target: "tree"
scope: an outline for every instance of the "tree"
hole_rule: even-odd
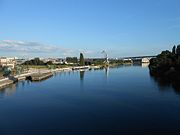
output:
[[[12,73],[10,72],[12,72],[10,67],[5,67],[7,66],[3,67],[3,76],[7,77],[8,76]]]
[[[172,52],[168,51],[163,51],[161,54],[157,55],[157,57],[150,60],[149,68],[150,70],[150,74],[156,78],[157,80],[161,80],[165,81],[169,83],[171,83],[172,86],[178,84],[179,86],[180,74],[180,45],[178,45],[176,49],[175,45],[172,50]]]
[[[49,61],[45,64],[48,65],[53,65],[53,62],[51,61]]]
[[[78,63],[78,58],[76,57],[66,57],[66,62],[69,63]]]
[[[23,73],[24,70],[22,66],[17,65],[15,68],[16,74],[17,75],[21,75],[19,74]]]
[[[38,58],[36,58],[29,61],[27,61],[23,64],[26,65],[45,65],[45,63]]]
[[[172,53],[175,54],[176,54],[176,46],[174,45],[172,49]]]
[[[84,66],[85,64],[84,57],[82,53],[80,53],[80,66]]]
[[[176,53],[179,57],[180,55],[180,45],[178,45],[176,49]]]

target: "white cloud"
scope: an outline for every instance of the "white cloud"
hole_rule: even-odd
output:
[[[20,57],[25,56],[32,56],[48,57],[59,56],[63,57],[70,56],[75,56],[79,55],[79,52],[83,52],[86,56],[89,56],[94,54],[97,52],[90,50],[84,50],[76,49],[78,50],[65,48],[58,46],[45,44],[37,42],[28,41],[24,41],[6,40],[0,40],[0,51],[4,53],[3,54],[7,55],[11,53],[12,54]]]
[[[52,53],[58,53],[62,55],[69,53],[69,54],[74,52],[73,51],[73,50],[65,48],[62,48],[58,46],[50,45],[45,44],[37,42],[21,41],[7,40],[4,40],[0,41],[0,50],[4,52],[4,51],[8,52],[12,53],[10,52],[23,53],[29,54],[40,53],[47,53],[45,54]]]

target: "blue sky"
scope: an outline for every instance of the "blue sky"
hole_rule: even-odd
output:
[[[50,57],[79,56],[79,52],[84,52],[86,57],[101,57],[101,51],[106,50],[110,57],[137,56],[138,55],[154,55],[165,49],[171,49],[172,45],[180,43],[180,0],[0,0],[0,55],[3,56],[33,57],[33,56]]]

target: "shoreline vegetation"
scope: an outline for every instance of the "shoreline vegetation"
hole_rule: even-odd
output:
[[[162,84],[165,83],[167,83],[167,85],[172,85],[174,88],[179,89],[180,87],[180,53],[180,45],[177,45],[177,48],[175,45],[172,49],[172,51],[166,50],[167,51],[162,51],[161,54],[157,55],[156,58],[152,58],[149,65],[150,75],[153,76],[156,81]]]

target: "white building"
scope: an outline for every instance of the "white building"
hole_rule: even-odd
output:
[[[142,58],[142,63],[149,63],[150,59],[148,58]]]
[[[2,67],[6,66],[12,68],[14,68],[16,64],[16,60],[15,56],[14,58],[0,57],[0,66]]]

